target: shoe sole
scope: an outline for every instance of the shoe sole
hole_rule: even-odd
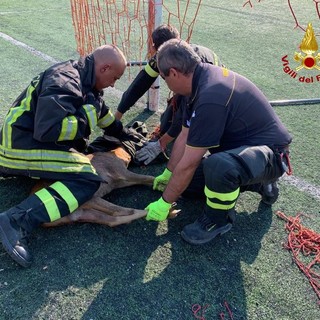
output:
[[[26,268],[30,266],[31,264],[31,262],[26,261],[16,250],[10,243],[6,235],[0,224],[0,236],[2,244],[5,250],[15,262],[16,262],[20,265]]]
[[[219,228],[219,229],[212,233],[212,237],[209,238],[211,239],[205,239],[201,240],[191,239],[187,236],[183,230],[182,229],[181,236],[186,242],[187,242],[194,245],[200,245],[205,244],[211,241],[215,238],[220,235],[222,235],[227,232],[232,228],[232,224],[230,223],[229,223],[223,227]]]

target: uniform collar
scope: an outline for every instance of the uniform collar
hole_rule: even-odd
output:
[[[90,54],[85,57],[78,60],[78,68],[82,85],[82,90],[84,94],[95,91],[93,88],[94,88],[96,80],[95,76],[94,67],[94,59],[92,54]]]

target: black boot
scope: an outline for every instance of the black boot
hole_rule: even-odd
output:
[[[29,267],[32,261],[32,257],[27,245],[29,233],[25,230],[20,227],[17,224],[10,214],[7,211],[0,214],[0,237],[2,244],[4,248],[14,261],[15,260],[18,264],[24,267]]]
[[[195,222],[184,227],[181,233],[182,238],[186,241],[191,244],[198,245],[207,243],[213,240],[216,236],[221,235],[229,231],[232,227],[236,215],[234,210],[230,210],[229,212],[225,213],[220,212],[215,215],[207,215],[205,211],[202,214]]]
[[[273,182],[266,184],[262,184],[259,190],[259,192],[261,195],[262,196],[261,201],[267,205],[272,205],[277,201],[279,194],[279,189],[277,185],[277,182]]]
[[[259,193],[261,196],[261,200],[264,204],[272,206],[277,200],[279,195],[279,189],[277,185],[277,179],[276,181],[272,181],[263,183],[260,183],[244,186],[241,187],[241,192],[249,191]]]

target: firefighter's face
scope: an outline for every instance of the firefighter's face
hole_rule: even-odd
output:
[[[160,70],[160,75],[165,81],[169,89],[173,92],[177,94],[185,95],[186,96],[191,94],[191,89],[189,77],[185,76],[180,72],[173,68],[170,68],[168,75],[166,77]],[[192,82],[192,77],[191,80]]]
[[[95,88],[100,91],[101,90],[108,87],[114,87],[116,81],[120,79],[123,74],[125,70],[126,66],[124,63],[118,63],[116,64],[106,64],[102,67],[97,70],[96,75],[96,81]]]

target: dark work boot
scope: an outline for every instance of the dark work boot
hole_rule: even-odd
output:
[[[229,214],[224,215],[223,219],[217,219],[217,216],[212,215],[208,216],[204,211],[202,214],[195,222],[184,227],[181,233],[182,238],[187,242],[191,244],[198,245],[207,243],[213,240],[214,238],[227,232],[232,228],[232,224],[235,219],[235,211],[233,210],[228,213]],[[222,215],[222,212],[217,215]]]
[[[277,201],[279,194],[279,189],[277,185],[277,182],[273,182],[266,184],[262,184],[259,190],[259,192],[261,195],[262,196],[261,201],[267,205],[271,205],[275,203]]]
[[[28,267],[31,265],[32,257],[27,245],[29,233],[25,230],[20,227],[11,217],[7,211],[0,214],[0,237],[2,244],[4,248],[14,261],[15,260],[18,264],[24,267]]]

